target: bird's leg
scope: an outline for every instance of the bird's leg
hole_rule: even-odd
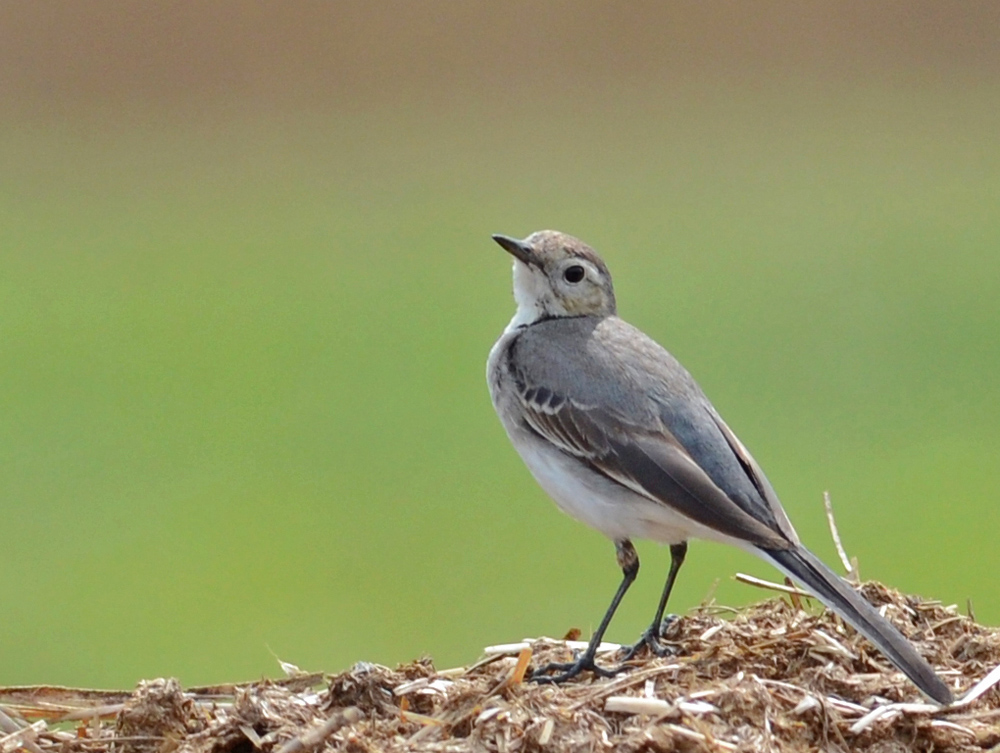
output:
[[[615,542],[618,563],[623,573],[623,578],[610,605],[597,629],[591,639],[584,654],[574,662],[564,663],[550,663],[533,671],[531,680],[541,683],[562,683],[588,670],[598,676],[611,677],[626,667],[610,669],[599,667],[595,661],[597,651],[614,614],[626,592],[635,579],[639,569],[639,560],[636,550],[628,539]]]
[[[643,646],[647,646],[652,653],[662,657],[672,653],[670,649],[659,644],[659,639],[662,634],[662,625],[664,612],[678,572],[685,558],[687,550],[687,542],[681,542],[670,547],[671,557],[671,565],[653,622],[643,633],[637,642],[627,649],[622,660],[627,662],[634,657]]]

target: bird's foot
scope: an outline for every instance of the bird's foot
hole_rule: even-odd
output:
[[[593,655],[586,653],[574,662],[563,663],[551,662],[533,671],[529,680],[542,684],[561,684],[573,678],[586,671],[592,672],[597,677],[612,677],[629,667],[621,666],[608,669],[597,665]]]
[[[622,661],[627,662],[634,658],[645,646],[651,653],[658,657],[670,656],[678,652],[675,646],[664,646],[659,642],[669,628],[680,617],[672,614],[666,616],[659,625],[651,625],[645,630],[634,644],[624,650]]]

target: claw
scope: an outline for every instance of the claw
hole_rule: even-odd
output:
[[[659,641],[674,621],[678,619],[678,615],[667,615],[659,625],[651,625],[644,631],[636,642],[625,650],[622,661],[627,662],[634,658],[645,645],[651,653],[659,657],[674,655],[678,651],[675,647],[662,645]]]
[[[552,662],[533,671],[529,680],[542,684],[561,684],[586,671],[592,672],[597,677],[612,677],[629,667],[621,665],[610,669],[597,665],[592,656],[585,654],[576,661],[565,663]],[[551,674],[555,672],[559,674]]]

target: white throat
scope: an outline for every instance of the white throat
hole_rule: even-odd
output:
[[[548,291],[548,282],[544,276],[536,272],[520,261],[515,260],[513,266],[513,296],[517,305],[516,312],[504,332],[509,332],[533,323],[544,316],[546,312],[542,302]]]

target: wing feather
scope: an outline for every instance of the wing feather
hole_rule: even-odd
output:
[[[650,500],[669,506],[695,521],[717,532],[761,546],[783,549],[792,544],[782,531],[776,531],[750,515],[738,505],[706,474],[672,433],[662,425],[657,432],[630,424],[606,410],[578,403],[547,388],[528,385],[522,375],[518,385],[518,393],[524,412],[525,421],[532,430],[564,451],[580,459],[597,472]]]

